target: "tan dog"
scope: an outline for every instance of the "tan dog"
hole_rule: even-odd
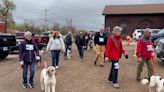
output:
[[[46,92],[50,92],[51,89],[53,91],[51,92],[55,92],[56,84],[56,79],[55,74],[56,72],[54,67],[53,66],[49,66],[51,67],[45,68],[43,69],[41,73],[40,79],[41,85],[41,90]]]

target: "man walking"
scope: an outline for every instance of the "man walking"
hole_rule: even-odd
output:
[[[148,68],[148,77],[150,78],[152,76],[153,72],[152,62],[151,57],[154,56],[153,51],[154,51],[153,44],[150,39],[151,33],[149,29],[145,29],[143,35],[138,41],[137,44],[137,50],[136,54],[138,58],[138,63],[139,63],[137,71],[137,79],[136,77],[137,82],[140,82],[141,80],[141,73],[143,69],[144,63],[146,63]]]
[[[75,42],[78,49],[78,50],[80,57],[80,61],[83,62],[83,60],[84,54],[83,56],[84,52],[84,44],[85,46],[84,42],[83,35],[81,31],[76,37],[76,38]]]
[[[103,67],[104,65],[104,55],[105,51],[106,39],[107,39],[105,34],[104,31],[104,27],[101,27],[99,32],[96,33],[94,38],[94,42],[96,49],[96,58],[94,64],[97,65],[97,62],[100,56],[100,61],[101,59],[100,63],[100,66]]]
[[[109,61],[109,58],[112,63],[112,65],[110,73],[108,78],[108,82],[112,82],[113,83],[113,87],[115,88],[119,88],[118,79],[119,62],[119,58],[120,59],[122,54],[124,54],[125,58],[128,59],[128,55],[123,48],[121,38],[121,34],[122,28],[118,26],[117,26],[113,28],[113,34],[110,38],[109,36],[108,42],[106,48],[106,54],[105,52],[106,57],[105,60],[108,61]]]
[[[66,49],[64,56],[65,56],[65,60],[68,59],[70,60],[71,59],[70,52],[71,54],[72,44],[72,33],[69,31],[64,41],[65,41],[65,45]]]

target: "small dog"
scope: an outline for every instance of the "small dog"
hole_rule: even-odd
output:
[[[151,79],[147,79],[147,78],[141,80],[141,84],[143,85],[147,85],[148,83],[149,87],[149,92],[152,92],[153,87],[156,91],[157,92],[164,92],[164,78],[159,77],[161,76],[156,76],[154,75],[149,78]]]
[[[69,61],[71,58],[71,50],[69,48],[67,51],[67,57]]]
[[[56,72],[54,67],[52,66],[48,67],[47,69],[45,68],[42,70],[40,78],[41,86],[41,90],[46,92],[50,92],[51,89],[53,91],[51,92],[55,92],[56,84],[56,79],[55,74]]]

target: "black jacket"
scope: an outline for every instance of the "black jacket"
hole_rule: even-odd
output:
[[[76,41],[75,42],[77,46],[84,46],[85,44],[84,39],[81,35],[77,35],[76,37]]]
[[[94,41],[95,46],[96,44],[99,45],[106,45],[107,41],[107,38],[104,32],[101,36],[100,33],[101,32],[98,32],[95,34]]]
[[[69,35],[67,35],[65,39],[65,43],[67,46],[72,45],[72,37]]]

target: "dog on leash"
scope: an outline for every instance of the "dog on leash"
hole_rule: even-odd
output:
[[[155,89],[156,91],[157,92],[164,92],[164,78],[159,77],[161,76],[156,76],[154,75],[149,78],[150,79],[146,78],[141,80],[141,84],[143,85],[147,85],[148,83],[149,87],[149,92],[152,92],[152,89]]]
[[[44,68],[41,72],[40,80],[41,84],[41,90],[46,92],[50,92],[52,89],[52,92],[55,92],[56,84],[56,79],[55,74],[56,72],[54,67],[52,66],[51,66],[47,68]]]

